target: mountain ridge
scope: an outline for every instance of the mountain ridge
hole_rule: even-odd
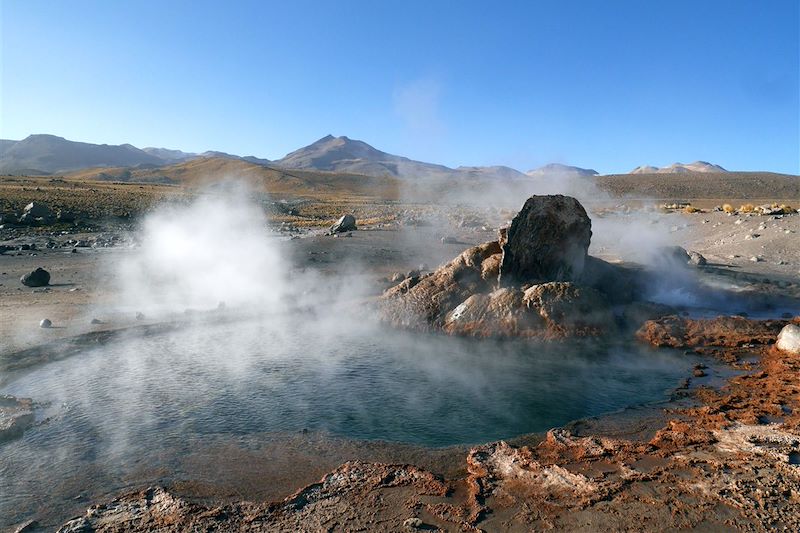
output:
[[[655,173],[674,174],[695,172],[702,173],[725,173],[729,171],[718,165],[699,160],[692,163],[685,164],[677,162],[665,167],[656,167],[647,165],[639,166],[628,173],[630,174],[651,174]]]
[[[391,177],[409,179],[454,179],[475,180],[490,179],[513,180],[555,177],[591,177],[600,175],[596,170],[557,163],[553,163],[525,172],[503,165],[449,167],[439,164],[420,161],[382,151],[363,141],[344,136],[327,135],[276,160],[271,160],[254,156],[241,156],[219,151],[208,151],[200,153],[157,147],[138,148],[130,144],[112,145],[80,142],[49,134],[33,134],[19,141],[0,139],[0,174],[38,174],[47,175],[93,168],[118,167],[143,168],[163,166],[203,158],[220,158],[245,161],[259,165],[288,169],[302,169],[363,175],[375,177]],[[662,168],[647,166],[638,167],[629,174],[707,172],[728,172],[721,166],[702,161],[686,164],[678,163]]]

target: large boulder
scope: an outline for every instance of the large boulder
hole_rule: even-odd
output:
[[[346,214],[340,218],[337,222],[332,225],[330,229],[330,233],[332,234],[344,232],[355,231],[357,228],[356,224],[356,220],[354,216],[350,214]]]
[[[574,198],[561,195],[531,196],[511,223],[503,245],[499,281],[502,286],[511,286],[529,283],[535,284],[553,281],[580,281],[586,263],[591,236],[591,222],[583,206]]]
[[[30,287],[40,287],[49,285],[50,279],[50,273],[42,268],[40,267],[35,270],[22,276],[20,280],[23,285]]]
[[[23,211],[23,213],[19,220],[20,224],[26,224],[30,225],[39,223],[44,224],[51,222],[53,218],[53,213],[47,205],[41,202],[34,201],[26,205]]]

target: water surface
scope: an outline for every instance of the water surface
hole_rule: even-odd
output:
[[[604,346],[588,343],[495,342],[405,333],[364,324],[334,327],[299,318],[287,324],[264,319],[224,325],[198,325],[172,334],[131,338],[88,350],[83,354],[14,375],[2,391],[48,404],[38,414],[51,420],[26,432],[22,438],[0,446],[0,517],[11,517],[6,526],[44,507],[44,503],[83,494],[100,490],[110,494],[135,483],[132,472],[144,467],[163,470],[167,480],[175,464],[197,443],[306,430],[354,439],[376,439],[434,447],[485,442],[549,429],[575,419],[613,411],[629,406],[663,400],[686,374],[690,362],[671,352],[636,346]]]

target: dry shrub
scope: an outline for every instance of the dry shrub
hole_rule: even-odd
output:
[[[690,205],[687,205],[684,209],[685,212],[688,213],[694,213],[703,212],[698,208],[694,207]]]
[[[750,213],[754,211],[756,207],[752,204],[744,204],[746,205],[742,205],[739,209],[740,212],[745,213]]]
[[[731,204],[725,204],[722,206],[722,210],[727,213],[733,213],[736,211],[735,210]]]

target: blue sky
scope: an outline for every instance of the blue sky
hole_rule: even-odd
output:
[[[361,139],[384,151],[452,166],[502,164],[525,170],[553,161],[595,168],[602,173],[625,172],[638,165],[707,160],[735,170],[765,170],[800,173],[800,4],[797,0],[743,1],[530,1],[512,2],[422,1],[146,2],[0,0],[2,77],[0,100],[0,138],[20,139],[31,133],[50,133],[87,142],[162,146],[192,151],[213,149],[274,159],[329,133]]]

